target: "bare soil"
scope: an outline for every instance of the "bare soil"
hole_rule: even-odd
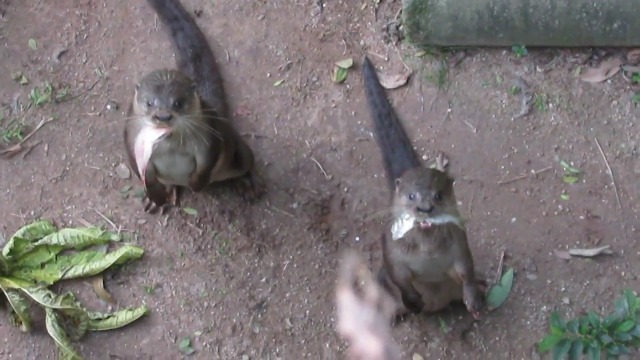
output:
[[[620,76],[596,85],[578,80],[571,59],[587,50],[532,51],[520,59],[509,49],[474,50],[444,78],[437,58],[417,56],[419,50],[402,43],[396,48],[385,35],[386,23],[397,18],[401,1],[383,1],[376,13],[370,1],[327,1],[183,0],[185,6],[199,13],[198,22],[208,36],[221,65],[236,124],[255,150],[269,189],[266,197],[254,204],[245,203],[232,191],[222,189],[212,196],[186,193],[181,205],[198,210],[194,217],[176,208],[165,216],[145,214],[140,200],[133,195],[141,187],[136,178],[123,179],[116,174],[116,167],[126,162],[122,136],[125,113],[136,80],[151,69],[174,66],[169,40],[145,1],[55,0],[0,0],[0,99],[6,116],[23,120],[32,130],[42,119],[54,118],[26,143],[39,145],[0,164],[0,233],[7,237],[22,226],[38,218],[51,219],[59,226],[101,225],[117,231],[101,214],[146,249],[145,257],[106,277],[106,285],[121,307],[149,304],[151,315],[127,328],[87,336],[77,347],[89,359],[179,359],[178,342],[191,336],[197,359],[344,359],[345,344],[335,334],[334,284],[341,253],[346,248],[358,249],[376,268],[380,255],[379,239],[383,224],[378,214],[389,201],[380,157],[372,136],[360,73],[361,58],[366,51],[382,73],[399,74],[406,64],[415,71],[408,85],[389,92],[419,151],[430,159],[442,150],[449,156],[461,210],[468,220],[471,246],[479,272],[493,281],[501,252],[506,251],[505,266],[516,269],[515,287],[507,303],[475,325],[466,342],[450,339],[441,331],[441,320],[450,326],[460,321],[465,311],[451,310],[435,315],[413,316],[392,330],[409,359],[415,352],[427,359],[531,359],[533,345],[546,333],[548,316],[553,309],[570,316],[587,309],[606,310],[623,287],[639,288],[638,210],[640,162],[638,154],[640,110],[630,101],[634,88]],[[55,345],[40,322],[31,334],[23,334],[2,315],[0,322],[0,358],[5,359],[56,359]],[[18,104],[28,105],[30,90],[47,82],[57,89],[68,87],[71,98],[27,110],[9,111]],[[592,259],[561,260],[553,250],[610,245],[616,254]],[[529,116],[513,119],[520,111],[520,97],[508,91],[519,75],[539,97]],[[330,82],[334,62],[350,56],[357,62],[343,85]],[[580,181],[572,186],[563,182],[560,158],[585,171]],[[76,287],[85,303],[98,311],[109,308],[83,283]],[[11,78],[19,70],[30,82],[22,86]],[[595,140],[600,144],[615,178],[615,187]],[[538,71],[550,56],[559,58],[545,71]],[[29,39],[36,40],[37,49],[29,48]],[[120,189],[132,185],[127,197]]]

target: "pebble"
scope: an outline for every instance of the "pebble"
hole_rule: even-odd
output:
[[[129,179],[130,177],[130,171],[128,167],[125,164],[121,163],[116,167],[116,173],[119,178],[125,179]]]

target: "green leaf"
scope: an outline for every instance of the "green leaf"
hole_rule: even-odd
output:
[[[185,355],[190,355],[194,353],[195,351],[192,346],[191,344],[191,340],[187,337],[186,337],[180,341],[179,346],[179,352]]]
[[[538,345],[538,351],[541,353],[545,353],[552,349],[557,344],[562,340],[565,338],[561,335],[560,335],[551,334],[546,336],[542,339]]]
[[[617,326],[616,331],[616,332],[620,333],[624,333],[628,332],[633,329],[635,325],[635,321],[631,320],[627,320]]]
[[[114,251],[105,254],[97,251],[86,251],[71,255],[67,255],[59,256],[56,265],[65,267],[62,279],[69,279],[96,275],[114,265],[121,265],[131,260],[140,258],[144,252],[142,248],[132,245],[127,244]]]
[[[38,287],[29,287],[21,288],[22,291],[36,302],[45,307],[59,310],[66,309],[76,309],[80,307],[72,293],[67,293],[60,295],[58,295],[45,287],[40,286]]]
[[[10,269],[9,266],[9,265],[5,257],[0,254],[0,276],[8,274]]]
[[[183,208],[183,210],[186,214],[190,215],[195,216],[199,213],[198,212],[196,209],[188,207]]]
[[[632,340],[633,339],[631,335],[629,333],[623,332],[622,333],[618,333],[614,335],[616,341],[619,342],[628,342]]]
[[[77,303],[78,308],[61,309],[58,313],[59,317],[63,320],[61,324],[65,330],[66,333],[72,341],[78,341],[86,334],[89,328],[89,317],[86,311]]]
[[[104,244],[114,239],[118,238],[116,234],[101,229],[97,227],[88,227],[86,228],[64,228],[43,238],[36,243],[36,245],[59,245],[68,248],[79,250],[90,246]]]
[[[348,59],[341,60],[336,62],[335,64],[340,68],[344,69],[348,69],[352,67],[354,62],[352,58],[346,58]]]
[[[70,340],[62,327],[60,323],[60,319],[57,313],[51,308],[45,308],[46,318],[46,327],[47,331],[50,335],[55,341],[62,355],[67,359],[82,360],[80,356],[75,350],[71,344]]]
[[[348,71],[347,69],[337,66],[336,66],[333,73],[332,80],[335,83],[341,83],[345,81],[347,77]]]
[[[640,325],[636,325],[632,331],[630,333],[633,337],[640,338]]]
[[[604,345],[606,345],[614,341],[613,340],[608,334],[604,333],[601,333],[599,337],[600,342]]]
[[[599,328],[600,326],[600,319],[598,315],[593,311],[589,311],[587,314],[589,321],[594,328]]]
[[[560,360],[565,358],[569,352],[570,348],[571,348],[572,342],[570,339],[562,339],[554,348],[552,352],[552,359],[555,360]]]
[[[487,298],[487,304],[490,309],[495,309],[502,305],[509,295],[511,291],[513,283],[514,273],[513,268],[509,268],[502,276],[499,283],[493,286],[489,292]]]
[[[623,294],[627,300],[631,314],[635,314],[638,310],[639,304],[640,306],[638,299],[632,290],[628,289],[626,289]]]
[[[30,251],[21,255],[14,260],[14,264],[19,267],[24,268],[39,268],[44,264],[52,260],[63,250],[63,246],[57,246],[39,246],[34,248]]]
[[[588,352],[590,360],[600,360],[601,358],[601,350],[600,346],[594,343],[590,348],[589,346]]]
[[[28,44],[31,49],[35,51],[36,49],[37,51],[37,44],[36,40],[31,38],[31,39],[28,40]]]
[[[566,173],[577,175],[582,173],[583,172],[579,169],[570,165],[569,163],[563,160],[560,160],[560,164],[563,168]]]
[[[579,339],[574,339],[571,343],[571,347],[569,351],[569,359],[572,360],[580,360],[584,351],[584,344],[583,340],[578,338]]]
[[[277,87],[283,84],[284,83],[284,79],[280,79],[280,80],[275,81],[273,85],[273,87]]]
[[[577,176],[571,175],[565,175],[563,178],[563,180],[565,183],[572,184],[576,183],[579,179]]]
[[[569,332],[576,334],[578,334],[579,323],[579,319],[575,319],[568,322],[566,327]]]
[[[552,334],[563,335],[564,335],[566,326],[564,322],[557,312],[552,312],[550,316],[550,329]]]
[[[93,312],[94,313],[89,313],[90,320],[89,329],[93,331],[103,331],[110,330],[122,327],[132,323],[142,317],[148,314],[149,310],[145,305],[134,309],[125,309],[110,313],[105,314]]]
[[[8,258],[21,255],[24,252],[28,251],[27,246],[28,243],[33,242],[53,233],[57,230],[49,221],[38,221],[21,228],[12,236],[4,247],[2,253],[4,257]]]
[[[0,277],[0,286],[3,290],[12,289],[20,289],[27,288],[31,286],[33,286],[33,284],[25,280],[13,277]]]
[[[563,192],[560,196],[561,200],[568,201],[570,197],[569,196],[568,194]]]
[[[31,322],[31,318],[29,312],[29,304],[27,300],[20,294],[18,290],[14,289],[2,289],[14,313],[14,320],[16,325],[18,325],[23,332],[28,332],[31,328],[30,324]]]

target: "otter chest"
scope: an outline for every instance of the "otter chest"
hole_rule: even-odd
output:
[[[196,171],[197,163],[195,158],[190,150],[180,146],[170,137],[165,137],[158,140],[156,143],[150,160],[156,168],[158,178],[160,182],[166,185],[184,186],[188,186],[191,174]]]

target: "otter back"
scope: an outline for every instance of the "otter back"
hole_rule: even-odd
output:
[[[371,117],[374,127],[374,131],[375,137],[382,154],[387,178],[390,188],[394,188],[394,182],[398,178],[407,170],[421,166],[420,160],[413,149],[412,144],[386,96],[384,88],[380,84],[379,80],[374,68],[369,59],[365,56],[363,67],[363,74],[365,89],[365,94],[369,107]]]
[[[205,36],[196,23],[194,19],[186,10],[178,0],[147,0],[169,32],[176,55],[177,68],[192,79],[196,83],[198,95],[221,116],[226,118],[227,112],[226,102],[221,75],[219,71],[212,52]]]

